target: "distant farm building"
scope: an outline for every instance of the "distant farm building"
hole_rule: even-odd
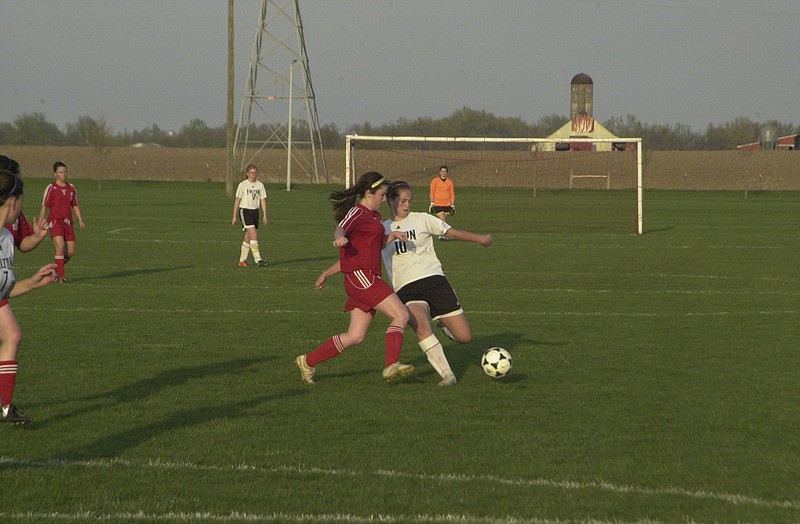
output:
[[[612,140],[619,137],[612,133],[593,118],[593,81],[590,76],[584,73],[579,73],[572,78],[570,86],[570,120],[547,138],[566,140],[570,138],[587,138]],[[591,143],[587,142],[569,142],[565,141],[554,144],[538,144],[536,149],[545,150],[570,151],[594,150],[600,151],[623,150],[633,145],[624,143],[604,142]]]
[[[800,150],[800,135],[795,134],[779,137],[775,140],[767,133],[762,133],[761,140],[754,142],[737,146],[737,150],[747,150],[751,151],[770,150]]]

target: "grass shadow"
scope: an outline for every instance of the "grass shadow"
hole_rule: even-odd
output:
[[[89,416],[93,413],[112,407],[143,400],[156,395],[167,388],[175,387],[192,380],[201,380],[208,377],[224,375],[235,376],[252,371],[254,365],[276,359],[271,356],[261,356],[263,357],[232,360],[224,362],[213,362],[165,370],[152,377],[142,379],[129,384],[123,385],[115,389],[77,398],[76,402],[89,403],[83,407],[69,412],[62,412],[35,425],[37,429],[47,427],[51,420],[63,421],[72,418]]]
[[[307,394],[306,391],[296,390],[279,393],[260,395],[236,402],[213,406],[203,404],[194,408],[179,410],[169,413],[162,413],[146,424],[132,428],[127,428],[94,441],[52,456],[49,460],[63,460],[83,458],[116,458],[125,452],[170,431],[187,428],[223,419],[235,419],[248,415],[248,410],[269,402],[282,402],[289,398]]]
[[[185,265],[187,266],[179,266],[168,268],[136,269],[121,271],[100,275],[84,277],[75,279],[71,277],[68,279],[72,282],[79,281],[102,280],[106,279],[125,278],[160,273],[170,271],[176,271],[193,268],[193,266]]]

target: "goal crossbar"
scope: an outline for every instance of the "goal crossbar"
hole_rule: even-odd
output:
[[[356,175],[353,171],[352,156],[353,147],[360,141],[375,142],[393,142],[410,144],[414,143],[449,144],[465,143],[482,144],[528,144],[532,150],[540,150],[554,151],[558,149],[558,144],[612,144],[608,147],[612,149],[618,145],[625,144],[625,148],[635,148],[637,157],[636,162],[636,222],[635,227],[637,235],[643,233],[643,182],[642,143],[641,138],[624,138],[620,137],[606,138],[573,137],[557,138],[512,137],[508,138],[486,137],[438,136],[412,136],[346,135],[345,162],[345,187],[349,188],[354,181]],[[606,176],[606,184],[610,189],[610,176]]]

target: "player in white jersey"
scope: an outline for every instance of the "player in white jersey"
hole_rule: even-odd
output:
[[[256,265],[263,267],[269,264],[261,258],[258,236],[259,206],[264,214],[262,218],[264,226],[268,223],[266,202],[267,194],[264,184],[257,180],[258,174],[258,167],[251,164],[246,167],[247,178],[240,183],[237,188],[233,209],[232,225],[236,223],[237,219],[241,222],[244,233],[244,239],[241,248],[239,266],[247,267],[246,259],[251,251]]]
[[[438,385],[445,386],[455,385],[456,379],[444,354],[441,344],[432,331],[430,319],[437,321],[448,336],[457,342],[468,343],[472,340],[471,328],[455,292],[445,276],[440,262],[435,252],[434,240],[443,237],[449,240],[461,240],[478,243],[488,248],[492,243],[492,236],[477,234],[453,228],[439,218],[426,213],[412,212],[413,192],[407,182],[398,181],[390,185],[387,195],[393,218],[384,222],[385,233],[401,231],[407,234],[408,241],[395,240],[381,251],[387,278],[399,297],[407,306],[412,314],[409,324],[413,325],[419,340],[419,344],[431,364],[442,378]]]
[[[53,262],[40,268],[34,276],[25,280],[16,281],[13,269],[15,246],[12,233],[4,227],[0,227],[0,423],[25,424],[31,420],[19,412],[12,402],[17,376],[18,364],[17,355],[22,336],[22,331],[12,310],[8,300],[50,283],[56,279],[56,266]],[[21,214],[23,203],[23,184],[17,175],[6,170],[0,170],[0,225],[13,224]]]

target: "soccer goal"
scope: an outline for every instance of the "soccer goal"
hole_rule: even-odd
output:
[[[642,146],[640,138],[514,138],[347,135],[345,155],[345,187],[350,187],[361,173],[376,170],[393,180],[404,180],[417,188],[426,188],[441,166],[446,164],[456,186],[523,188],[531,189],[533,197],[560,198],[551,205],[562,210],[552,214],[552,220],[572,220],[579,228],[582,223],[589,229],[591,225],[608,224],[607,229],[620,228],[641,234],[643,230],[643,180]],[[531,206],[547,206],[540,198],[536,198]]]

